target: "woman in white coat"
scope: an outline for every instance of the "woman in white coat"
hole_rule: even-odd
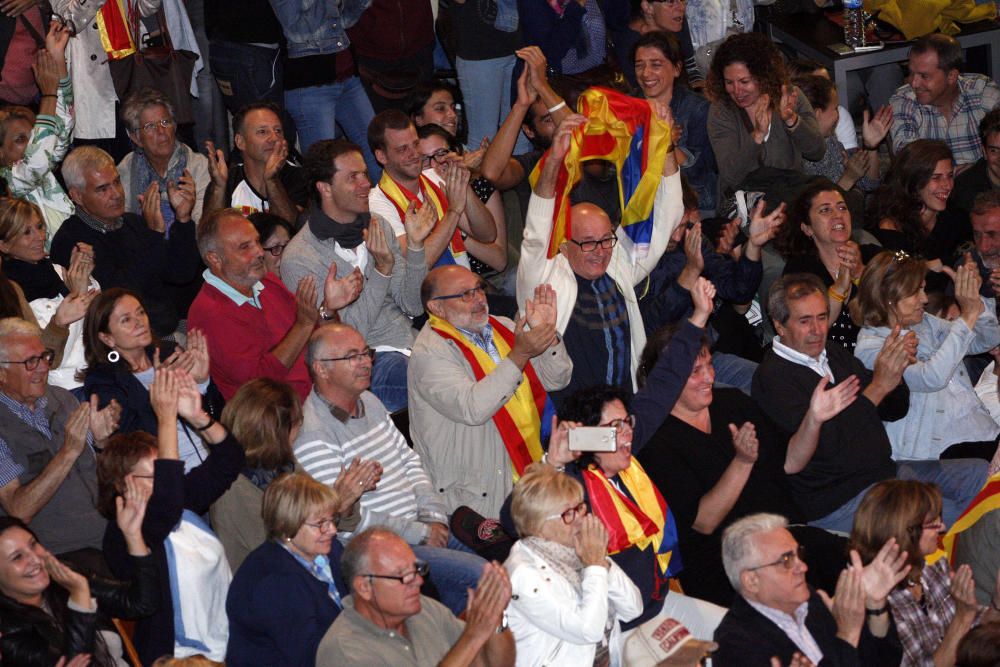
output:
[[[629,578],[607,555],[608,534],[601,521],[587,512],[582,486],[574,479],[543,463],[530,466],[514,488],[511,509],[513,519],[521,538],[513,547],[505,565],[511,580],[513,595],[508,611],[509,621],[517,646],[517,666],[568,665],[619,665],[621,651],[619,621],[628,621],[642,613],[643,603],[639,590]]]

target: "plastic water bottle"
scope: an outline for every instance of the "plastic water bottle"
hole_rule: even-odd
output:
[[[865,45],[864,23],[863,18],[862,0],[843,0],[844,34],[844,40],[846,45],[853,48]]]

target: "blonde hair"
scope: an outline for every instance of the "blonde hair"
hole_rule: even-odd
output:
[[[44,221],[42,213],[38,206],[25,200],[11,197],[2,197],[0,201],[0,241],[11,243],[19,236],[23,234],[32,222]]]
[[[896,304],[901,300],[917,293],[924,282],[926,274],[926,264],[923,260],[899,251],[883,251],[874,257],[865,267],[859,285],[858,297],[850,304],[850,314],[856,323],[867,326],[890,326],[893,320],[893,315]]]
[[[221,414],[221,421],[244,448],[248,466],[274,470],[293,462],[294,458],[289,437],[293,428],[301,423],[303,419],[301,403],[291,386],[286,383],[267,378],[258,378],[245,383],[227,403]]]
[[[333,489],[317,481],[305,473],[298,472],[283,475],[269,484],[264,494],[262,505],[262,518],[267,530],[268,538],[275,540],[290,539],[296,535],[311,513],[320,510],[335,510],[339,504],[339,497]]]
[[[511,515],[518,533],[522,536],[537,536],[548,516],[558,512],[563,505],[583,496],[583,487],[577,480],[544,463],[536,463],[529,466],[514,487],[511,506]]]

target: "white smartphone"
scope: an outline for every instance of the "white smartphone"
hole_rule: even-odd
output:
[[[614,452],[616,448],[616,429],[612,427],[579,427],[568,430],[568,446],[571,451],[594,452]]]

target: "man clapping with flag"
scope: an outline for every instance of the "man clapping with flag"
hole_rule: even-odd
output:
[[[645,345],[645,331],[633,287],[656,265],[683,213],[680,177],[670,137],[670,108],[595,87],[584,92],[579,105],[583,115],[568,116],[558,127],[552,145],[533,175],[534,186],[529,205],[517,276],[518,303],[523,304],[540,284],[550,283],[558,294],[557,325],[573,363],[572,380],[564,390],[550,394],[556,402],[583,387],[609,383],[633,392],[638,359]],[[622,225],[615,231],[605,211],[585,201],[569,207],[569,192],[579,179],[583,160],[602,159],[616,163],[622,207]]]

